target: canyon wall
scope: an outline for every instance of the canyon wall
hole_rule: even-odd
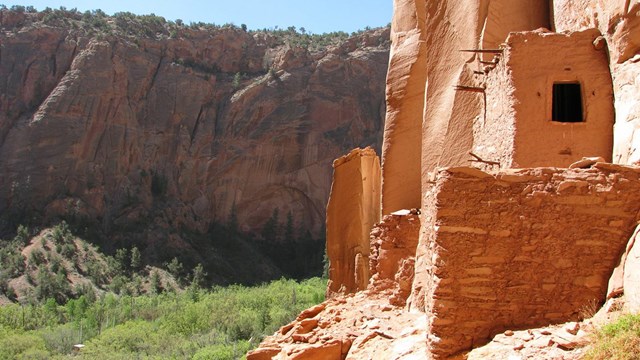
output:
[[[633,244],[640,208],[640,169],[636,151],[638,54],[638,1],[511,1],[503,0],[461,1],[395,0],[387,91],[387,111],[382,158],[382,208],[383,222],[372,229],[368,289],[352,294],[336,296],[264,341],[276,358],[304,358],[305,351],[328,349],[326,359],[392,358],[396,359],[465,357],[464,352],[489,341],[497,333],[506,338],[518,330],[583,319],[582,308],[605,302],[609,280],[616,266],[626,270],[622,275],[624,285],[635,286],[638,250]],[[556,347],[561,352],[569,349],[565,340],[540,337],[529,331],[529,348]],[[399,221],[394,216],[420,213],[420,232],[411,217]],[[566,116],[564,102],[572,102],[576,112]],[[507,346],[510,355],[520,356],[522,347]],[[627,290],[636,307],[637,289]],[[619,263],[626,249],[628,261]],[[575,323],[571,334],[579,334]],[[556,107],[556,95],[563,104]]]
[[[387,76],[386,97],[387,107],[382,154],[382,213],[387,214],[400,209],[419,207],[421,187],[421,134],[420,129],[422,121],[420,109],[423,107],[426,78],[426,63],[425,1],[394,1],[394,15],[391,27],[391,44],[389,68]]]
[[[331,161],[356,146],[380,147],[384,109],[384,82],[388,61],[389,29],[378,29],[319,48],[283,40],[287,33],[247,32],[235,27],[177,26],[171,34],[164,28],[142,27],[143,34],[127,33],[137,22],[120,24],[122,18],[103,19],[102,28],[93,28],[77,16],[51,20],[43,13],[31,14],[0,11],[0,213],[38,213],[47,218],[70,216],[91,220],[107,233],[114,230],[134,233],[147,244],[156,243],[176,250],[188,246],[178,231],[205,233],[216,224],[236,224],[239,231],[260,235],[262,227],[276,213],[281,224],[289,213],[296,231],[319,239],[324,229],[325,209],[331,183]],[[124,236],[120,245],[127,245],[135,236]]]

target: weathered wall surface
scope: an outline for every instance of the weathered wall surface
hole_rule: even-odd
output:
[[[327,254],[330,261],[328,294],[339,292],[350,293],[365,289],[369,281],[369,262],[370,246],[369,235],[373,225],[380,220],[380,166],[379,159],[374,150],[370,148],[353,150],[348,154],[334,161],[334,170],[333,181],[327,209]]]
[[[398,306],[404,306],[406,300],[410,294],[414,276],[415,255],[419,237],[420,221],[419,216],[415,213],[404,215],[386,215],[381,222],[372,229],[370,240],[371,251],[370,258],[370,272],[371,276],[370,285],[379,289],[393,288],[394,292],[390,299],[391,304]]]
[[[382,180],[383,184],[382,201],[382,213],[387,214],[400,209],[416,208],[420,206],[421,182],[421,142],[422,110],[424,106],[424,95],[426,79],[425,65],[427,56],[425,44],[425,0],[412,1],[394,0],[394,14],[391,31],[391,43],[389,69],[387,75],[386,97],[387,107],[382,155]]]
[[[636,0],[553,0],[553,7],[554,24],[556,31],[573,31],[588,28],[598,28],[606,39],[608,47],[614,92],[616,118],[615,120],[613,162],[627,164],[638,163],[640,159],[640,152],[636,150],[640,144],[640,100],[637,94],[640,93],[640,67],[638,54],[640,50],[640,3]]]
[[[507,40],[505,49],[498,65],[487,77],[487,116],[476,123],[476,135],[474,139],[474,152],[486,159],[500,161],[501,167],[512,168],[544,166],[566,167],[584,157],[599,156],[610,162],[613,137],[614,110],[613,105],[613,92],[606,51],[595,47],[593,43],[601,35],[597,29],[591,29],[569,34],[561,34],[538,31],[512,33]],[[583,122],[567,123],[552,121],[553,84],[559,82],[579,82],[582,88]]]
[[[429,315],[428,344],[435,356],[446,356],[485,342],[492,336],[507,329],[524,328],[577,319],[581,308],[594,299],[604,299],[608,280],[636,224],[640,207],[640,173],[637,169],[599,163],[590,170],[560,170],[552,168],[540,168],[506,171],[491,175],[472,168],[452,168],[440,171],[434,186],[426,195],[431,201],[425,205],[421,240],[417,248],[414,287],[410,301],[413,307],[424,305]]]
[[[488,6],[487,15],[482,32],[481,41],[481,49],[497,49],[504,42],[509,32],[533,30],[539,28],[550,28],[550,8],[547,0],[529,1],[531,0],[490,0]],[[484,54],[483,60],[488,61],[492,60],[493,54]]]

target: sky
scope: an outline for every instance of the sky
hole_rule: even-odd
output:
[[[231,23],[237,25],[246,24],[249,29],[256,29],[294,26],[298,28],[304,27],[306,31],[316,33],[339,31],[352,32],[369,27],[385,26],[391,21],[393,0],[231,0],[180,0],[176,1],[156,0],[111,0],[107,1],[85,0],[32,0],[22,1],[0,0],[0,4],[4,3],[8,7],[15,5],[33,6],[40,11],[47,7],[56,8],[63,6],[68,9],[75,8],[81,11],[100,9],[110,15],[116,12],[127,11],[140,15],[153,13],[169,20],[182,19],[187,25],[191,22],[200,22],[220,24]]]

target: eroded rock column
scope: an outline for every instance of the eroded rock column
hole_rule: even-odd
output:
[[[335,160],[333,164],[334,170],[332,187],[327,210],[327,254],[331,263],[329,273],[328,296],[337,292],[352,293],[366,288],[369,280],[369,234],[374,224],[380,220],[380,171],[379,158],[371,148],[353,150],[347,155]]]

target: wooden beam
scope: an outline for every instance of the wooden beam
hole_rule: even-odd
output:
[[[503,49],[464,49],[459,51],[464,52],[483,53],[499,54],[501,54],[503,53]]]
[[[480,87],[468,86],[461,85],[457,85],[453,88],[457,91],[463,91],[476,92],[483,93],[485,92],[485,88]]]
[[[500,165],[500,163],[496,161],[493,161],[485,160],[480,157],[472,152],[469,152],[469,155],[473,156],[476,159],[469,160],[467,161],[474,162],[479,162],[484,163],[490,165]]]

